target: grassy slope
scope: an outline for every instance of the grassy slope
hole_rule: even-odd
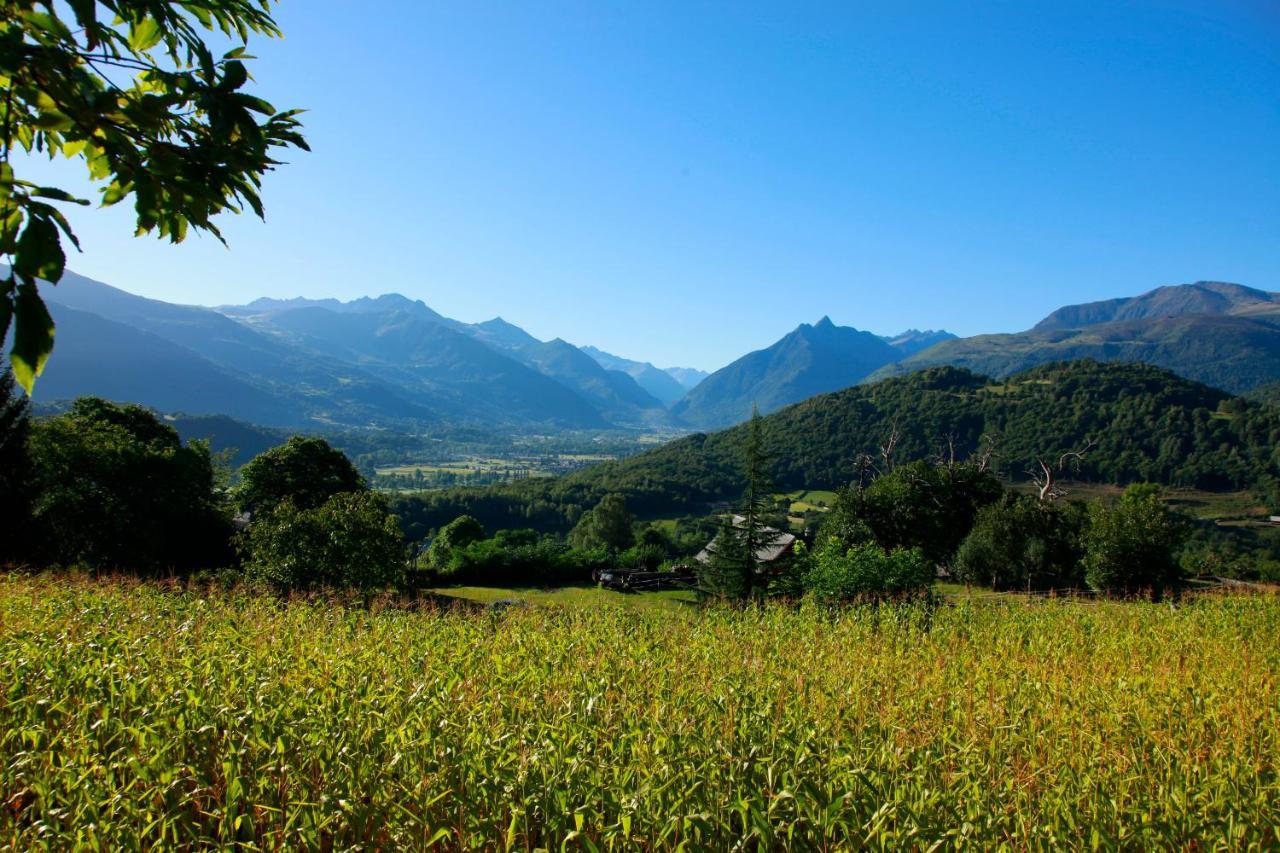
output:
[[[538,607],[493,613],[413,612],[235,595],[200,598],[139,586],[0,576],[0,783],[0,839],[16,848],[224,847],[239,842],[267,848],[559,847],[572,837],[602,848],[727,849],[745,835],[759,848],[931,847],[1251,848],[1280,845],[1280,598],[1225,597],[1170,604],[964,604],[935,612],[856,609],[837,614],[771,609],[756,611]]]

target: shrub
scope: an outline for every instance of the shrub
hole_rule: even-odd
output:
[[[533,530],[499,531],[495,537],[474,542],[454,550],[448,563],[439,571],[439,579],[444,583],[501,586],[549,585],[589,581],[593,568],[610,562],[605,550],[585,551],[568,547],[562,539],[554,536],[539,537]]]
[[[805,567],[802,576],[803,590],[819,601],[831,603],[859,600],[903,597],[925,592],[933,585],[935,574],[933,566],[920,549],[897,548],[887,551],[870,542],[847,547],[837,538],[831,537],[811,552],[800,551]]]
[[[334,495],[316,508],[300,508],[288,499],[262,514],[249,528],[244,540],[247,571],[251,577],[264,581],[281,590],[324,588],[377,589],[395,583],[401,578],[404,566],[404,555],[398,523],[380,496],[370,492],[347,492]]]
[[[462,515],[443,527],[432,542],[428,554],[427,564],[429,569],[438,573],[446,571],[455,550],[484,539],[486,534],[483,526],[472,516]]]
[[[979,510],[974,526],[959,548],[952,567],[955,578],[963,582],[984,585],[996,590],[1021,589],[1029,586],[1038,589],[1074,586],[1079,583],[1080,534],[1084,519],[1077,505],[1046,504],[1031,498],[1009,494],[1000,501]]]
[[[666,560],[667,552],[662,546],[654,544],[638,544],[618,555],[617,562],[621,568],[640,571],[652,571],[656,569]]]
[[[1150,591],[1156,594],[1180,581],[1180,572],[1174,553],[1183,536],[1183,529],[1161,501],[1158,487],[1143,483],[1128,487],[1119,501],[1112,505],[1097,501],[1090,507],[1088,528],[1084,541],[1085,550],[1084,563],[1087,583],[1094,589],[1103,592],[1129,594],[1141,591]]]

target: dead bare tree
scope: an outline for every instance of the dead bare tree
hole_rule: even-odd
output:
[[[998,458],[1000,454],[998,449],[999,439],[998,435],[983,434],[981,445],[975,457],[975,463],[979,473],[986,473],[990,468],[994,459]]]
[[[1062,453],[1055,461],[1037,457],[1035,467],[1026,471],[1037,489],[1039,500],[1043,503],[1055,501],[1066,495],[1067,491],[1058,484],[1057,475],[1066,470],[1069,465],[1077,466],[1097,444],[1095,440],[1089,439],[1080,448]]]
[[[873,457],[868,453],[865,452],[858,455],[855,461],[855,466],[857,473],[857,487],[859,492],[864,491],[869,484],[879,475],[879,471],[876,466]]]
[[[943,437],[938,450],[934,457],[934,463],[937,467],[941,467],[953,470],[957,464],[956,451],[956,445],[957,437],[954,432],[949,432]]]
[[[885,444],[881,445],[880,452],[884,468],[884,473],[891,473],[894,469],[894,454],[898,443],[900,439],[900,434],[897,417],[895,418]]]

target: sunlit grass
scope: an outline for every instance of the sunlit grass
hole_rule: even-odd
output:
[[[669,609],[683,607],[697,602],[697,593],[686,590],[665,590],[649,592],[627,593],[601,588],[595,585],[582,585],[545,588],[517,588],[466,586],[441,587],[430,591],[434,594],[486,604],[498,601],[516,601],[534,605],[613,606],[632,608],[650,608]]]
[[[452,848],[730,848],[743,837],[751,849],[953,846],[1247,849],[1280,846],[1280,599],[1222,596],[1175,603],[964,602],[940,609],[756,610],[551,606],[475,612],[353,607],[240,593],[204,596],[133,584],[6,576],[0,584],[0,846],[99,849],[245,845],[279,849],[405,848],[440,843]]]

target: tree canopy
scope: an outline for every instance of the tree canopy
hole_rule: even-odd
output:
[[[8,261],[7,278],[0,279],[0,340],[15,326],[10,358],[17,381],[30,393],[53,347],[54,325],[38,290],[38,282],[58,283],[66,264],[63,238],[79,246],[59,203],[89,204],[60,188],[35,185],[16,174],[10,155],[15,151],[81,160],[91,179],[99,183],[103,207],[133,199],[138,234],[152,233],[179,243],[192,231],[206,231],[221,239],[214,216],[248,208],[261,218],[264,209],[259,193],[262,176],[278,164],[278,149],[307,148],[295,110],[281,111],[245,89],[250,80],[246,47],[250,36],[280,36],[267,0],[5,0],[0,3],[0,257]],[[206,41],[211,35],[238,45],[218,56]]]
[[[289,500],[300,510],[314,509],[336,494],[366,490],[366,485],[361,475],[345,454],[329,445],[323,438],[294,436],[284,444],[266,451],[251,460],[241,471],[241,481],[236,493],[236,500],[241,509],[255,514]]]
[[[175,430],[157,419],[151,411],[135,405],[121,406],[96,398],[80,398],[67,414],[37,422],[29,442],[33,469],[32,494],[36,547],[42,562],[142,572],[226,565],[229,561],[230,518],[215,489],[216,475],[208,445],[194,440],[184,446]]]
[[[332,588],[378,589],[397,583],[404,571],[404,554],[399,527],[380,496],[371,492],[348,492],[333,495],[316,507],[302,509],[289,500],[271,508],[250,526],[243,543],[248,574],[283,590]]]

